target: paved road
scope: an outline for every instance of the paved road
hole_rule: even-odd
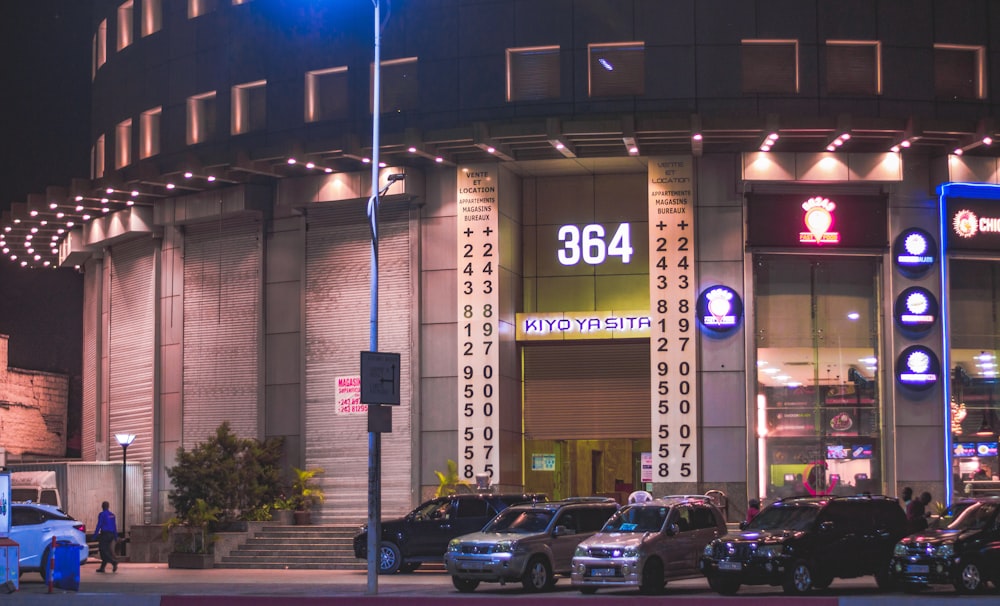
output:
[[[693,579],[669,583],[663,597],[640,596],[636,591],[603,590],[592,596],[585,596],[572,589],[567,579],[560,579],[554,592],[542,594],[525,594],[518,584],[482,584],[473,594],[460,594],[454,589],[448,576],[440,568],[379,578],[377,595],[367,594],[367,574],[363,571],[276,570],[171,570],[164,564],[122,564],[117,573],[98,574],[94,563],[89,562],[81,568],[79,591],[56,590],[51,595],[37,573],[25,573],[20,580],[20,590],[9,596],[0,591],[0,606],[44,605],[159,606],[276,606],[290,604],[313,606],[360,604],[367,606],[398,604],[405,599],[408,606],[436,606],[474,600],[477,606],[509,605],[516,602],[518,606],[534,604],[557,606],[570,603],[606,606],[640,606],[644,604],[661,604],[664,598],[704,606],[737,600],[739,606],[774,606],[774,598],[783,595],[779,587],[744,587],[736,598],[724,598],[711,591],[703,579]],[[1000,600],[997,594],[956,598],[952,592],[943,588],[914,596],[878,593],[871,577],[835,581],[828,591],[805,598],[781,598],[781,606],[803,602],[815,606],[907,606],[917,601],[922,606],[945,602],[953,606],[997,606]]]

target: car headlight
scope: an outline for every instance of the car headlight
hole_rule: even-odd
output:
[[[580,546],[578,545],[575,550],[574,557],[586,557],[589,555],[587,547]]]
[[[517,541],[507,540],[503,540],[505,541],[500,541],[495,544],[493,550],[494,553],[511,553],[515,551],[517,547]]]
[[[947,543],[938,547],[935,552],[936,556],[942,558],[950,558],[954,556],[954,545],[951,543]]]
[[[461,543],[458,539],[452,539],[448,545],[447,552],[459,552]]]
[[[765,558],[774,558],[784,553],[784,545],[778,544],[776,545],[769,545],[761,546],[756,552],[758,557]]]
[[[626,558],[635,558],[639,557],[639,547],[627,547],[622,551],[622,556]]]
[[[903,543],[897,543],[894,547],[894,556],[906,556],[908,552],[907,546]]]
[[[709,543],[710,544],[706,545],[703,551],[703,555],[707,557],[712,557],[713,555],[713,544]]]

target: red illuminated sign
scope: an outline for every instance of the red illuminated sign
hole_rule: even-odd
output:
[[[748,193],[747,197],[747,245],[753,248],[780,248],[819,251],[839,249],[885,249],[888,245],[886,197],[850,194],[824,195],[820,193],[794,194],[772,194]]]
[[[805,213],[802,220],[809,231],[799,233],[799,242],[806,243],[814,243],[818,245],[826,243],[840,243],[840,233],[829,230],[833,225],[833,213],[837,204],[823,197],[812,197],[801,205]]]

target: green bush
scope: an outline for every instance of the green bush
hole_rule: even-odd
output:
[[[227,421],[217,428],[215,434],[189,451],[182,448],[178,449],[176,464],[166,470],[173,487],[168,496],[178,518],[184,519],[200,499],[210,506],[219,510],[218,519],[222,521],[241,520],[259,515],[258,510],[274,502],[282,493],[281,476],[278,462],[281,454],[282,440],[274,437],[263,442],[250,438],[239,438],[231,430]]]

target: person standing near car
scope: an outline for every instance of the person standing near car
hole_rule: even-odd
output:
[[[112,571],[116,573],[118,566],[118,561],[113,552],[113,545],[117,535],[117,531],[115,514],[109,510],[109,502],[105,501],[102,504],[102,510],[98,516],[97,525],[96,524],[94,535],[99,544],[99,550],[101,561],[101,565],[96,571],[100,573],[104,573],[109,562],[112,566]]]
[[[906,515],[909,533],[920,532],[928,527],[928,518],[929,514],[926,509],[928,504],[930,504],[932,497],[930,493],[925,491],[921,493],[920,497],[911,501],[906,511]]]
[[[899,499],[900,500],[902,509],[906,512],[908,510],[910,502],[913,500],[913,489],[909,486],[904,487],[901,495]]]

